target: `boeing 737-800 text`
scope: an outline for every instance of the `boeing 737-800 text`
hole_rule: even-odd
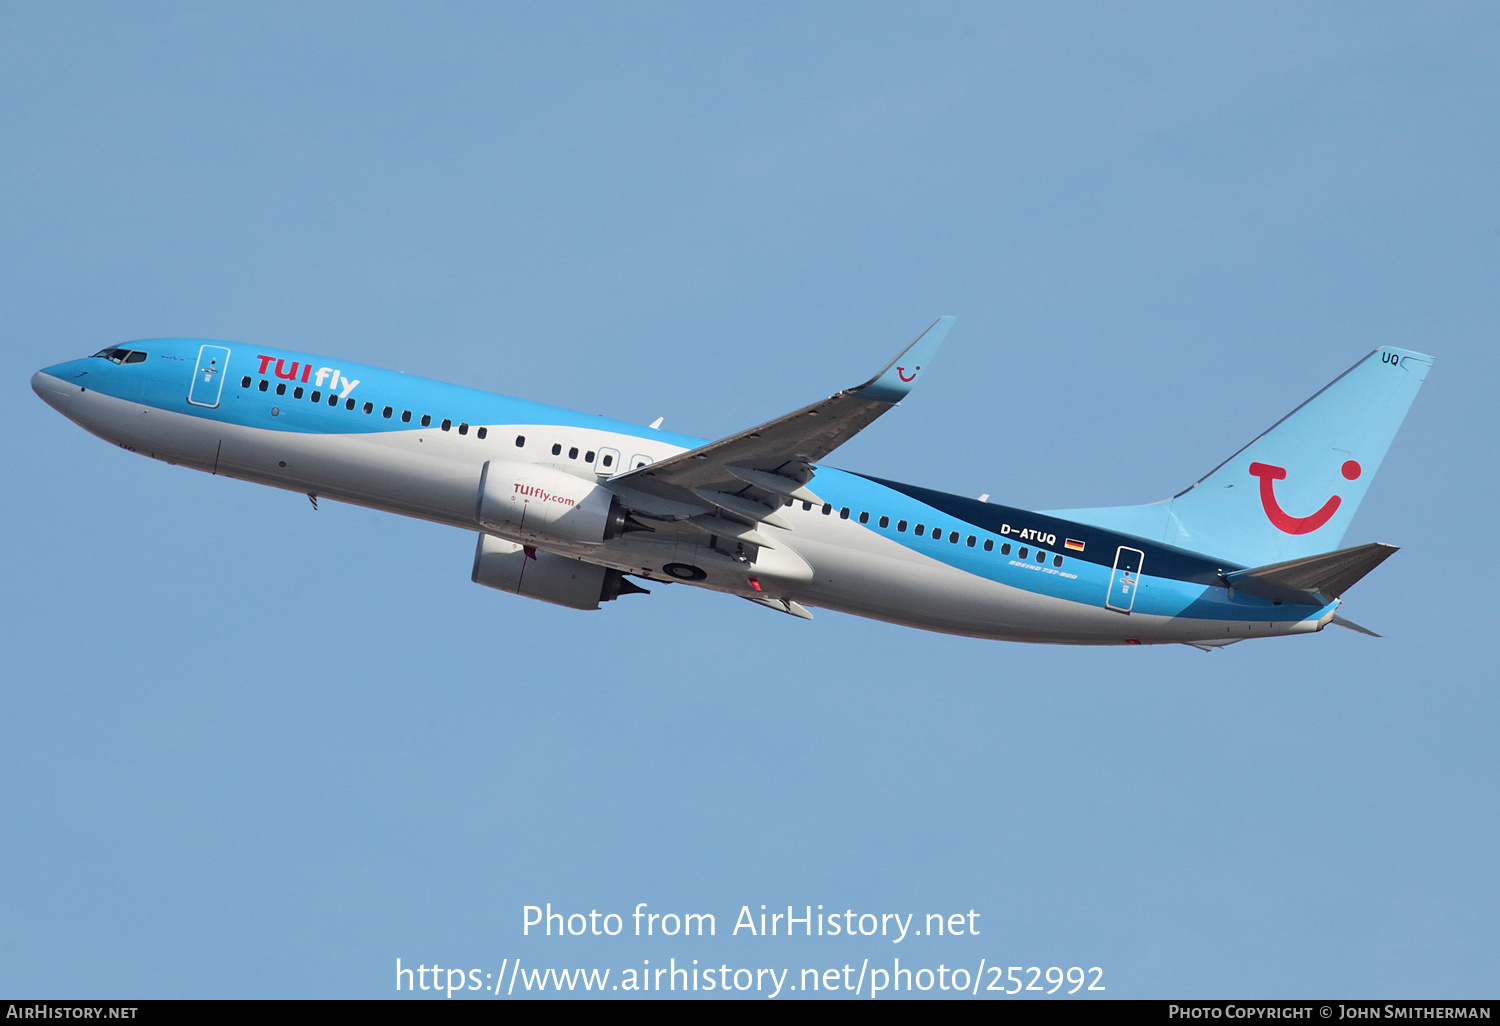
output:
[[[89,431],[128,450],[188,467],[451,525],[478,534],[472,580],[489,587],[582,610],[644,589],[630,580],[675,581],[731,594],[801,618],[811,605],[930,630],[1003,640],[1074,644],[1185,643],[1208,649],[1252,637],[1307,633],[1332,623],[1363,630],[1335,613],[1343,592],[1396,550],[1381,543],[1337,548],[1432,362],[1428,355],[1380,347],[1203,478],[1169,500],[1149,505],[1033,512],[836,469],[822,462],[832,451],[909,394],[952,324],[944,316],[869,381],[760,426],[713,442],[310,354],[199,339],[157,339],[116,347],[35,373],[32,388],[51,406]]]

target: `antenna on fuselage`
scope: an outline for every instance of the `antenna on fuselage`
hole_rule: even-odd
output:
[[[307,496],[315,512],[318,508],[318,499],[316,493],[307,493]]]
[[[648,426],[652,429],[659,429],[664,421],[664,417],[659,417]]]

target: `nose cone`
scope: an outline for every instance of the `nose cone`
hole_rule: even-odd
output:
[[[81,386],[73,383],[62,376],[68,372],[69,364],[61,364],[38,371],[31,377],[31,386],[38,396],[51,407],[66,415],[68,404],[74,395],[78,394]]]

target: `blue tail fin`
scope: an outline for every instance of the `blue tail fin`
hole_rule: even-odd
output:
[[[1168,500],[1147,505],[1056,511],[1052,515],[1144,537],[1252,567],[1296,559],[1336,549],[1433,361],[1431,356],[1385,346],[1365,358],[1189,488]]]

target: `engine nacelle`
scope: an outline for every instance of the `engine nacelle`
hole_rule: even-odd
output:
[[[602,602],[612,601],[623,594],[650,592],[628,581],[620,571],[588,563],[480,533],[471,579],[476,583],[499,590],[575,609],[596,610]]]
[[[492,460],[483,465],[476,516],[480,525],[500,535],[530,544],[558,541],[596,545],[637,528],[613,493],[597,484],[553,467],[505,460]]]

